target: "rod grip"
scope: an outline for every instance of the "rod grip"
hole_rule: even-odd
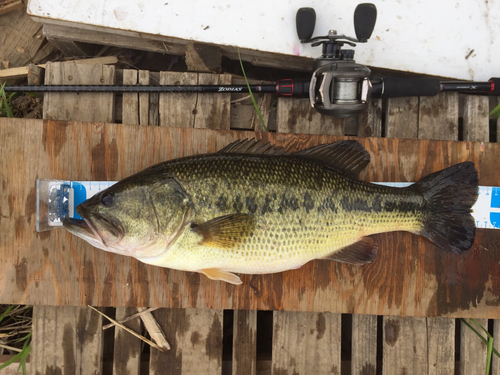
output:
[[[377,93],[374,92],[373,96],[381,98],[405,97],[408,96],[432,96],[437,95],[440,91],[440,80],[433,78],[412,78],[390,77],[383,77],[383,84],[381,92]]]

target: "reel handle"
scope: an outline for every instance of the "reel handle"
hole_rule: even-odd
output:
[[[296,27],[297,33],[299,38],[302,43],[307,43],[312,37],[314,31],[316,18],[316,14],[314,8],[301,8],[297,11],[296,18]]]
[[[358,5],[355,10],[354,15],[354,24],[356,36],[359,42],[367,42],[373,32],[377,17],[377,10],[375,5],[370,3],[364,3]]]

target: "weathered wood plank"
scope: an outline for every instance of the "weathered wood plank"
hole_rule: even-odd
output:
[[[372,99],[369,104],[368,109],[362,113],[358,117],[358,137],[382,137],[382,99]]]
[[[170,127],[193,127],[195,121],[197,98],[197,93],[161,93],[159,96],[159,107],[160,125]],[[198,81],[198,73],[160,72],[160,85],[196,85]]]
[[[225,129],[229,130],[230,126],[230,103],[231,95],[230,93],[222,94],[217,93],[213,94],[199,93],[197,96],[197,102],[194,111],[196,111],[194,119],[194,127],[197,128],[220,129]],[[231,85],[231,76],[222,74],[198,73],[198,84],[203,85]]]
[[[489,142],[489,97],[483,96],[467,95],[464,99],[464,111],[463,120],[464,140],[475,142]]]
[[[6,60],[11,68],[23,66],[31,62],[44,40],[43,35],[41,30],[42,26],[40,23],[34,21],[28,16],[24,10],[12,10],[6,15],[0,16],[0,30],[4,31],[0,33],[0,63]]]
[[[256,375],[257,367],[256,369],[257,359],[256,355],[257,345],[257,311],[253,310],[235,310],[234,313],[233,336],[233,346],[232,369],[232,374],[251,375]]]
[[[178,55],[183,55],[185,51],[185,45],[169,43],[170,38],[164,38],[157,36],[158,40],[152,40],[136,33],[128,33],[128,35],[121,35],[114,33],[108,28],[87,28],[83,29],[47,23],[43,25],[43,34],[52,39],[56,39],[62,41],[76,41],[94,44],[101,44],[134,49],[141,50]]]
[[[407,138],[414,139],[418,137],[419,121],[419,97],[403,97],[401,98],[392,98],[387,100],[386,113],[385,136],[392,138]]]
[[[14,10],[23,9],[24,7],[24,3],[20,0],[4,0],[0,2],[0,15],[2,15],[10,12]]]
[[[19,361],[17,361],[4,368],[0,370],[0,375],[18,375],[22,372],[19,369]],[[0,356],[0,365],[1,365],[12,359],[13,355],[7,355],[3,354],[1,355]],[[26,363],[26,370],[27,374],[33,374],[31,366],[31,364],[28,359]]]
[[[455,368],[455,320],[450,318],[427,318],[427,338],[428,356],[427,360],[428,364],[428,375],[439,375],[454,374]]]
[[[139,125],[153,125],[149,121],[149,111],[150,93],[139,93]],[[145,70],[139,70],[138,84],[143,85],[149,85],[150,81],[150,76],[149,71]]]
[[[282,133],[311,134],[340,135],[344,135],[345,119],[341,119],[323,115],[319,113],[311,107],[309,99],[305,98],[298,99],[292,98],[278,97],[277,102],[277,132]]]
[[[272,370],[273,374],[331,374],[340,375],[341,367],[341,314],[302,312],[274,311],[273,320],[273,366]]]
[[[352,339],[351,372],[352,375],[376,375],[377,364],[377,360],[376,356],[377,352],[377,315],[368,315],[352,314]]]
[[[237,139],[255,137],[286,147],[291,151],[346,138],[341,137],[225,131],[88,123],[59,122],[1,118],[0,123],[0,148],[4,152],[0,162],[0,184],[4,192],[0,197],[0,294],[1,303],[114,306],[149,306],[348,312],[383,315],[390,314],[432,316],[500,318],[497,291],[499,287],[497,278],[500,255],[500,231],[477,229],[475,246],[462,256],[446,253],[425,240],[406,233],[375,235],[380,249],[377,259],[370,265],[359,267],[320,260],[311,262],[298,269],[272,275],[242,275],[243,285],[237,287],[209,280],[201,275],[148,266],[131,258],[119,256],[96,249],[61,229],[46,233],[34,233],[36,218],[36,177],[45,177],[78,180],[118,180],[160,161],[182,156],[215,151]],[[373,155],[372,161],[360,178],[366,181],[411,181],[463,160],[475,161],[483,185],[500,186],[500,176],[493,171],[500,157],[500,145],[496,143],[479,143],[368,138],[359,138],[360,143]]]
[[[230,93],[226,94],[184,93],[161,93],[159,101],[160,123],[161,126],[177,127],[187,127],[221,129],[229,129],[230,123]],[[218,75],[206,73],[193,73],[161,72],[160,77],[160,84],[165,85],[185,85],[208,84],[231,84],[231,76],[227,75]]]
[[[24,66],[22,67],[12,68],[8,69],[0,70],[0,78],[5,79],[15,79],[24,77],[28,76],[29,70],[28,66]],[[118,61],[116,56],[105,56],[107,57],[83,59],[71,61],[74,63],[79,64],[96,64],[94,65],[102,64],[100,65],[114,64]],[[46,64],[39,64],[35,66],[46,69]]]
[[[487,347],[475,333],[462,322],[461,323],[461,333],[460,374],[484,374],[486,367],[486,359]],[[482,327],[487,329],[487,319],[475,319]],[[480,332],[481,332],[480,328],[470,321],[469,323]]]
[[[459,110],[458,93],[441,93],[436,96],[430,97],[420,97],[419,112],[419,117],[418,139],[435,139],[458,140],[458,126]]]
[[[166,353],[160,352],[155,349],[151,349],[150,366],[150,374],[180,374],[184,375],[213,374],[220,374],[222,363],[222,326],[223,314],[222,310],[194,309],[160,309],[153,312],[154,316],[167,337],[167,341],[171,344],[172,349]]]
[[[140,375],[141,355],[141,345],[142,341],[119,327],[115,327],[114,353],[113,358],[113,375]],[[137,312],[137,308],[132,308],[116,307],[116,320],[119,321]],[[122,324],[138,333],[141,333],[141,320],[138,318]]]
[[[74,120],[96,122],[94,121],[111,122],[114,120],[114,93],[45,93],[44,98],[44,108],[43,115],[44,119],[55,120]],[[115,66],[91,65],[85,65],[69,62],[61,63],[57,62],[55,63],[47,63],[45,77],[45,84],[52,84],[73,85],[77,84],[110,85],[114,84],[115,80]]]
[[[426,318],[402,317],[392,316],[390,317],[384,317],[383,338],[383,373],[388,375],[397,374],[418,375],[427,374],[427,353],[428,355],[427,339]]]
[[[102,317],[87,307],[65,306],[33,306],[33,328],[31,358],[32,374],[75,374],[79,375],[87,374],[91,375],[102,374]]]
[[[250,97],[249,93],[231,93],[230,127],[232,129],[236,129],[264,131],[264,129]],[[270,107],[275,98],[274,94],[253,93],[254,97],[256,101],[266,127],[269,127],[269,119],[271,112],[276,109]],[[232,82],[233,85],[246,85],[245,80],[241,78],[237,78],[233,77]],[[259,84],[270,84],[270,82],[266,82],[248,79],[250,85]]]
[[[138,93],[123,93],[122,108],[122,124],[139,124],[139,97]],[[123,85],[136,85],[138,82],[138,71],[134,69],[125,69],[123,72]]]

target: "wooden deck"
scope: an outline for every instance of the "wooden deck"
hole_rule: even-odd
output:
[[[119,99],[110,94],[52,94],[46,97],[44,109],[45,119],[90,122],[86,123],[1,120],[0,139],[6,158],[0,163],[7,174],[1,177],[5,192],[18,192],[3,197],[1,209],[0,264],[0,302],[35,304],[31,369],[34,374],[58,373],[173,374],[207,373],[222,374],[297,374],[321,373],[344,374],[484,374],[486,347],[456,318],[473,316],[500,340],[499,297],[500,234],[491,230],[478,230],[478,244],[461,260],[437,250],[433,245],[412,235],[399,233],[377,237],[381,250],[376,261],[364,269],[322,261],[312,262],[299,270],[275,275],[243,277],[244,285],[237,288],[206,280],[198,275],[150,267],[130,259],[104,253],[61,231],[34,235],[34,199],[32,185],[36,177],[118,180],[153,163],[191,153],[214,151],[233,140],[255,135],[294,150],[336,139],[346,134],[373,138],[358,139],[372,153],[372,162],[361,178],[371,181],[410,181],[462,160],[475,160],[482,185],[500,186],[500,179],[495,162],[500,158],[499,144],[489,144],[488,98],[443,94],[433,98],[407,98],[373,101],[369,111],[353,121],[329,119],[310,110],[308,102],[279,98],[276,113],[264,111],[266,122],[274,117],[276,133],[267,134],[228,130],[253,128],[257,121],[245,119],[243,124],[230,94],[220,96],[191,94],[171,95],[128,94]],[[152,350],[144,355],[139,342],[117,331],[114,337],[101,331],[102,319],[84,306],[121,306],[106,312],[122,317],[135,309],[123,306],[162,306],[153,313],[172,347],[167,354]],[[116,82],[148,84],[155,75],[148,72],[124,71],[122,77],[111,67],[85,67],[72,64],[48,64],[45,83],[90,83],[89,78],[102,84]],[[230,77],[207,74],[161,72],[159,82],[229,82]],[[125,124],[161,125],[148,127],[101,124],[118,118]],[[284,135],[283,133],[329,134],[329,136]],[[494,359],[493,374],[500,373],[500,362]],[[465,142],[458,142],[460,121]],[[270,103],[270,97],[259,96],[260,103]],[[261,338],[272,338],[272,344]]]

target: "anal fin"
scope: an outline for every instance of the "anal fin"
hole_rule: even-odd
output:
[[[242,284],[242,282],[240,278],[236,275],[232,273],[215,268],[210,268],[212,269],[204,269],[200,271],[202,273],[212,280],[217,280],[224,281],[231,284],[238,285]]]
[[[361,240],[344,248],[329,255],[323,258],[329,260],[357,265],[363,265],[372,262],[375,258],[378,250],[378,246],[374,239],[370,237],[363,237]]]

